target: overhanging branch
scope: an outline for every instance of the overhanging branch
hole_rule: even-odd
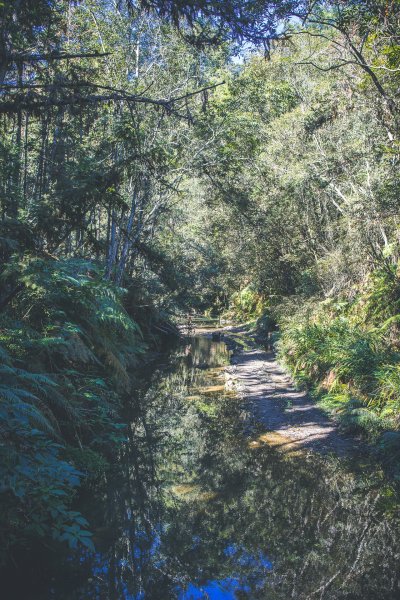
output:
[[[25,63],[43,61],[64,60],[68,59],[91,58],[96,58],[101,57],[108,56],[112,54],[111,52],[106,52],[98,53],[100,52],[86,53],[60,53],[50,52],[52,53],[39,54],[17,53],[10,54],[7,58],[8,58],[8,62],[17,62],[15,63],[23,62]]]
[[[112,94],[98,95],[92,94],[85,96],[76,94],[60,97],[55,97],[39,95],[34,95],[29,92],[26,94],[14,94],[13,98],[8,100],[0,101],[0,114],[12,113],[22,110],[33,110],[46,107],[75,106],[94,104],[99,102],[118,101],[147,104],[163,108],[169,112],[175,112],[175,105],[179,102],[217,87],[226,83],[224,81],[193,91],[178,97],[174,97],[166,99],[155,99],[144,96],[140,94],[129,94],[124,91],[105,86],[94,84],[84,84],[89,86],[101,89],[110,90]],[[66,87],[65,84],[61,84],[61,87]]]

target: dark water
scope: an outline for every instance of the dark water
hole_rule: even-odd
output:
[[[361,464],[348,464],[335,458],[280,453],[265,444],[253,443],[260,433],[256,428],[249,433],[248,418],[239,398],[220,387],[224,382],[220,367],[228,361],[228,352],[224,344],[201,338],[196,338],[173,355],[168,368],[154,374],[150,387],[133,405],[129,439],[104,482],[92,487],[81,500],[80,508],[90,521],[97,553],[88,552],[57,554],[44,550],[32,557],[25,575],[14,587],[27,590],[18,597],[28,600],[36,598],[63,600],[128,600],[266,599],[270,600],[341,599],[400,599],[398,503],[393,485],[377,470]]]

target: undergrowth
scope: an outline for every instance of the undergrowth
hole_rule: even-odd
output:
[[[1,547],[0,561],[8,555],[15,545],[28,544],[33,537],[66,542],[73,547],[80,543],[93,550],[89,523],[85,517],[72,509],[74,495],[83,482],[104,475],[114,449],[125,439],[125,426],[120,417],[123,400],[129,398],[135,383],[134,372],[146,348],[138,325],[124,308],[124,291],[104,279],[102,271],[93,263],[81,260],[49,260],[28,258],[11,261],[2,274],[2,284],[15,293],[1,314],[0,327],[0,489],[2,497],[0,516]]]
[[[309,387],[322,408],[335,415],[343,430],[362,436],[374,443],[386,453],[392,462],[400,460],[400,282],[396,265],[392,265],[384,270],[374,271],[363,284],[358,287],[351,300],[347,298],[331,299],[309,303],[307,310],[280,315],[281,336],[278,345],[279,354],[298,383]]]

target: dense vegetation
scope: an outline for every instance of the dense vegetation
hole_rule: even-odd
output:
[[[73,497],[80,484],[105,475],[109,461],[127,434],[122,412],[137,384],[141,367],[174,321],[190,309],[234,315],[237,319],[257,318],[261,332],[281,329],[280,352],[297,378],[314,387],[324,406],[338,413],[343,423],[389,446],[394,457],[398,448],[400,363],[399,115],[400,49],[398,0],[369,2],[191,2],[80,0],[0,1],[0,227],[0,323],[1,553],[39,536],[92,547],[87,520],[73,509]]]

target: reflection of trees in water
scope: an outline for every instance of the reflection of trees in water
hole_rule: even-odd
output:
[[[199,336],[191,339],[191,348],[192,364],[195,366],[209,366],[209,367],[222,365],[227,361],[229,354],[225,344],[221,342],[215,342],[203,336]]]
[[[208,447],[202,455],[196,454],[195,480],[201,489],[216,492],[217,498],[209,502],[194,498],[187,502],[183,501],[169,519],[172,524],[165,537],[165,543],[171,550],[171,556],[179,556],[187,571],[179,573],[194,581],[222,579],[232,576],[251,588],[251,598],[365,598],[396,598],[398,529],[385,511],[390,509],[392,501],[380,477],[355,476],[334,460],[300,457],[283,457],[265,448],[249,450],[246,444],[229,435],[238,416],[231,413],[232,403],[229,399],[222,408],[217,420],[207,426]],[[274,568],[272,572],[258,559],[260,552],[272,561]],[[226,557],[226,549],[232,544],[243,550]],[[254,560],[240,560],[243,552]]]
[[[97,557],[78,558],[70,564],[74,592],[57,590],[57,599],[144,598],[153,600],[173,598],[191,582],[198,587],[209,581],[230,581],[239,598],[298,600],[311,598],[340,599],[395,599],[398,593],[397,576],[399,532],[395,518],[395,498],[380,474],[354,474],[337,460],[318,457],[281,455],[265,446],[251,449],[241,433],[240,401],[226,397],[186,400],[188,387],[201,387],[207,376],[202,370],[189,368],[183,356],[168,375],[159,375],[140,403],[143,408],[133,419],[128,441],[104,488],[95,492],[96,501],[91,508],[98,551]],[[65,572],[59,577],[65,582]]]

